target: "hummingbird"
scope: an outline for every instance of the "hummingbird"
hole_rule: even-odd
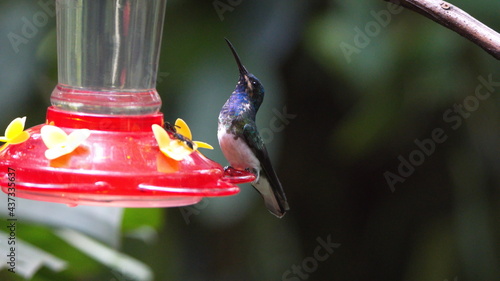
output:
[[[252,173],[257,177],[251,184],[262,196],[269,211],[279,218],[284,216],[289,207],[284,191],[276,173],[272,165],[266,148],[256,126],[256,114],[263,101],[264,95],[264,87],[256,77],[247,71],[229,40],[225,39],[235,59],[239,69],[239,79],[235,89],[230,96],[222,108],[218,118],[218,139],[222,152],[232,168],[240,170],[246,170]]]

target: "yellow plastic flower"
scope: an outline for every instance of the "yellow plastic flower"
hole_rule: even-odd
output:
[[[1,148],[0,146],[0,151],[4,150],[9,144],[18,144],[23,142],[29,139],[30,136],[29,133],[24,131],[25,121],[26,121],[26,117],[21,117],[23,118],[17,117],[19,118],[14,119],[7,127],[5,131],[5,136],[0,137],[0,142],[5,142],[5,143]]]
[[[48,148],[45,152],[45,157],[50,160],[52,160],[64,155],[68,154],[72,152],[86,140],[90,135],[90,130],[86,129],[79,129],[72,132],[68,135],[61,129],[55,126],[50,125],[46,125],[41,128],[41,136],[43,141]]]
[[[154,124],[152,126],[152,130],[155,137],[158,143],[160,149],[164,155],[177,161],[180,161],[195,151],[199,148],[213,149],[213,147],[207,143],[196,141],[192,141],[192,135],[190,130],[186,123],[182,119],[178,118],[175,123],[176,133],[180,135],[183,138],[176,138],[178,137],[171,138],[165,129],[158,125]]]

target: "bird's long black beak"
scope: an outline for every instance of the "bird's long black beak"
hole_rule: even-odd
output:
[[[248,72],[244,66],[241,62],[241,61],[238,55],[230,41],[226,38],[224,38],[227,43],[229,46],[234,56],[238,66],[241,77],[248,75]]]

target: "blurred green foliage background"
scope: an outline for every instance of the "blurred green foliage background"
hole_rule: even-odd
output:
[[[118,251],[144,263],[153,271],[155,280],[420,280],[432,281],[455,280],[498,280],[500,276],[500,69],[498,61],[467,40],[422,16],[407,10],[388,13],[390,18],[377,18],[391,7],[382,0],[341,1],[337,0],[297,1],[214,1],[170,0],[167,7],[157,88],[162,97],[165,119],[172,122],[179,116],[187,121],[197,139],[217,145],[216,131],[218,111],[234,88],[238,75],[234,60],[223,39],[231,39],[247,68],[259,78],[266,88],[266,97],[257,118],[259,128],[274,128],[271,120],[282,120],[279,128],[266,136],[267,146],[289,199],[291,210],[281,221],[267,212],[260,197],[250,185],[242,185],[240,194],[226,198],[207,198],[197,205],[186,208],[125,209]],[[17,116],[28,116],[27,127],[43,123],[51,92],[57,81],[55,20],[54,16],[15,51],[7,34],[20,34],[24,21],[42,9],[38,1],[18,0],[0,0],[0,128],[4,128]],[[55,234],[54,226],[21,221],[17,233],[18,237],[68,262],[67,268],[59,273],[43,267],[32,280],[134,280],[82,253]],[[454,0],[455,4],[494,29],[500,31],[500,1],[482,0]],[[341,245],[321,261],[315,255],[321,239]],[[482,80],[494,81],[480,93],[491,95],[483,99],[473,98]],[[204,154],[223,165],[227,163],[219,149]],[[2,270],[0,280],[22,280],[20,276]],[[440,143],[432,140],[435,129],[442,132]],[[415,143],[427,143],[427,153]],[[400,168],[406,160],[414,167]],[[30,208],[28,202],[18,208]]]

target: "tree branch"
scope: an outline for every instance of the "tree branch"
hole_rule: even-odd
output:
[[[487,52],[500,61],[500,34],[487,26],[459,8],[447,2],[439,0],[383,0],[385,1],[397,4],[421,14],[463,36],[482,48]]]

